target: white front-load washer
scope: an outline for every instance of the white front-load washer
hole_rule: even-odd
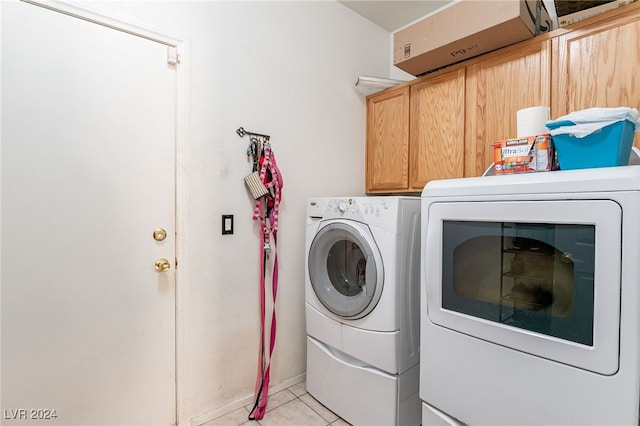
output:
[[[420,198],[406,196],[378,196],[370,197],[314,198],[307,201],[305,288],[305,304],[307,339],[307,390],[315,398],[345,420],[355,425],[419,425],[421,420],[419,394],[419,348]]]

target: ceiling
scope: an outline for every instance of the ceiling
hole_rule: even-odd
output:
[[[351,9],[362,16],[390,32],[393,32],[421,18],[439,8],[453,0],[414,0],[410,1],[396,0],[375,0],[371,1],[361,0],[338,0],[338,2]]]
[[[434,11],[455,0],[342,0],[337,1],[362,16],[390,32],[394,32],[424,17]],[[542,0],[545,7],[554,23],[554,27],[557,27],[556,1],[552,0]],[[579,2],[573,1],[566,1],[567,4],[574,4]],[[578,0],[580,2],[591,3],[584,0]]]

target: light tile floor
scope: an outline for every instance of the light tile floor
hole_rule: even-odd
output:
[[[204,426],[237,426],[242,425],[249,426],[253,425],[268,426],[324,426],[328,425],[335,426],[349,426],[349,424],[314,399],[306,390],[306,382],[302,382],[269,396],[267,407],[267,411],[262,419],[258,421],[248,421],[248,415],[253,405],[246,406],[206,423]]]

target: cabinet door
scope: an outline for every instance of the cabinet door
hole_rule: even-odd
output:
[[[463,177],[464,166],[465,80],[465,70],[461,68],[454,71],[438,75],[411,86],[411,126],[410,149],[410,168],[409,173],[411,190],[422,190],[426,183],[431,180]]]
[[[465,146],[465,176],[481,176],[493,161],[493,141],[517,137],[516,115],[518,110],[534,106],[550,106],[550,73],[551,40],[525,42],[501,50],[481,61],[467,67],[467,91],[466,98],[467,124]]]
[[[640,74],[638,70],[640,63],[640,8],[635,8],[630,12],[612,19],[592,24],[560,36],[554,39],[554,54],[552,119],[571,112],[592,107],[628,107],[640,109]],[[636,133],[634,144],[640,148],[640,139]]]
[[[409,181],[408,176],[409,119],[409,87],[402,87],[396,90],[385,91],[379,95],[372,95],[367,98],[367,133],[366,156],[366,192],[389,192],[407,190]]]

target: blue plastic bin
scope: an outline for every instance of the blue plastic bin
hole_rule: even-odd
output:
[[[576,137],[570,134],[559,134],[552,137],[561,170],[618,166],[627,165],[629,160],[635,132],[636,124],[628,120],[622,120],[606,126],[600,130],[581,138]],[[561,127],[575,125],[570,121],[557,121],[555,122],[547,122],[547,127],[551,130]]]

